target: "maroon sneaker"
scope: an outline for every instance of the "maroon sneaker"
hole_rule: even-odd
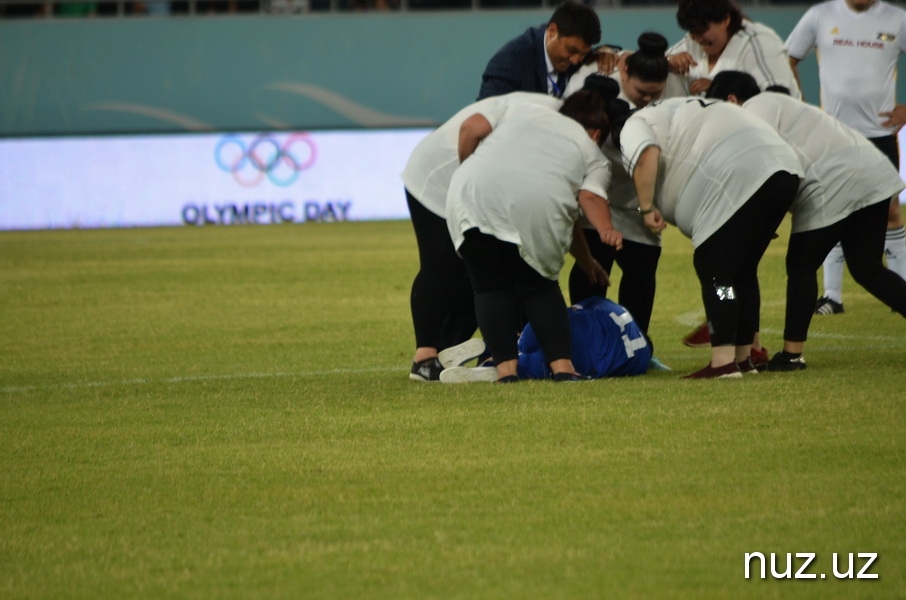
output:
[[[738,366],[735,362],[731,362],[726,365],[716,368],[709,365],[698,371],[683,377],[685,379],[705,379],[728,378],[741,378],[742,374]]]
[[[758,367],[754,363],[751,356],[736,364],[740,372],[745,375],[752,374],[758,374],[759,372]]]
[[[694,330],[683,338],[683,344],[689,347],[697,348],[710,346],[710,334],[707,321],[699,326]]]
[[[763,371],[765,370],[770,359],[769,353],[767,349],[763,347],[760,349],[755,349],[754,346],[751,350],[749,359],[754,367],[758,371]]]

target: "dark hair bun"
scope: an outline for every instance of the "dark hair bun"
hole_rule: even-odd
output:
[[[593,74],[586,78],[582,89],[595,93],[602,97],[608,101],[617,98],[620,92],[620,86],[615,80],[605,75]]]
[[[644,32],[639,36],[637,41],[640,53],[657,56],[663,56],[668,48],[668,42],[664,36],[655,32]]]

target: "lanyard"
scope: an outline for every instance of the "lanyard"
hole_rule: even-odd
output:
[[[554,97],[561,98],[564,91],[560,89],[556,81],[552,78],[550,74],[548,74],[547,77],[552,86],[552,90]]]

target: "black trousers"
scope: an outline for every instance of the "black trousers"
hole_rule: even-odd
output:
[[[755,334],[760,328],[760,292],[757,274],[758,265],[774,234],[796,196],[799,184],[797,176],[782,171],[773,174],[730,219],[694,251],[693,262],[700,282],[704,307],[708,319],[712,346],[741,345],[752,344]]]
[[[592,229],[583,229],[587,241],[592,255],[607,272],[611,273],[615,261],[622,273],[618,295],[618,303],[626,308],[631,314],[643,333],[647,335],[652,313],[656,289],[656,272],[661,252],[661,247],[624,240],[622,250],[618,251],[613,247],[603,243],[598,233]],[[574,304],[593,296],[606,297],[608,286],[590,283],[585,272],[574,264],[569,276],[569,288],[570,302]]]
[[[464,234],[464,241],[459,250],[465,264],[474,292],[474,305],[480,331],[495,361],[502,362],[518,358],[518,334],[523,326],[522,313],[534,329],[547,362],[571,357],[570,328],[567,308],[557,281],[545,278],[523,260],[516,245],[501,241],[476,229],[469,229]]]
[[[784,340],[802,342],[806,340],[818,293],[817,272],[830,249],[839,241],[842,245],[847,266],[855,281],[877,298],[906,318],[906,282],[896,273],[884,267],[882,260],[887,225],[888,201],[880,201],[853,213],[844,219],[827,227],[816,230],[791,234],[786,259],[787,281],[787,301],[785,319]]]
[[[406,197],[419,251],[420,269],[413,282],[410,295],[410,305],[417,347],[435,347],[439,350],[461,343],[471,338],[477,328],[472,290],[463,262],[456,253],[447,228],[446,220],[429,211],[406,190]]]
[[[899,171],[899,149],[897,139],[895,135],[890,135],[873,138],[868,138],[877,148],[883,152]]]

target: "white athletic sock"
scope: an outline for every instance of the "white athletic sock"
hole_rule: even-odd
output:
[[[898,274],[904,279],[906,279],[906,228],[900,227],[895,229],[888,229],[886,233],[885,248],[884,252],[887,263],[887,267]]]
[[[824,282],[824,293],[823,295],[838,303],[842,303],[842,295],[843,273],[845,261],[841,244],[838,242],[831,250],[828,254],[823,263]]]

